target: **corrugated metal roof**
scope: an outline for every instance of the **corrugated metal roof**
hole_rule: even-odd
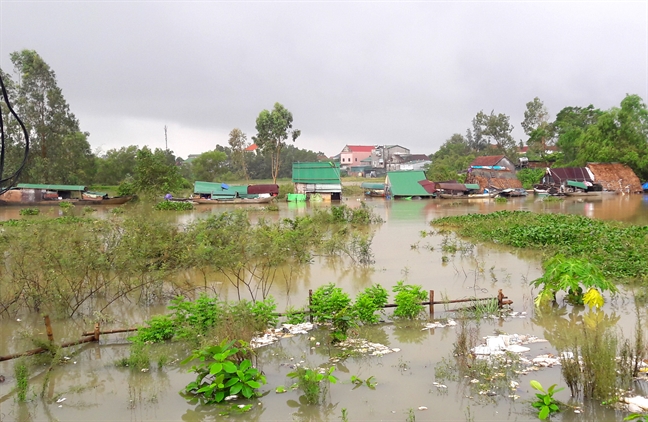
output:
[[[432,194],[427,191],[422,185],[417,182],[427,180],[424,171],[395,171],[387,173],[385,184],[390,185],[392,196],[431,196]]]
[[[585,184],[585,183],[578,181],[568,180],[567,183],[568,186],[572,186],[577,187],[584,189],[587,189],[587,187]]]
[[[498,155],[496,156],[484,156],[476,157],[470,165],[473,166],[493,166],[498,164],[500,160],[501,160],[506,157],[503,155]]]
[[[327,162],[309,162],[305,163],[293,163],[292,174],[292,179],[293,183],[313,184],[340,184],[340,172],[339,163]]]
[[[583,167],[567,167],[565,168],[550,168],[549,171],[553,183],[558,184],[562,184],[567,182],[567,180],[582,181],[580,182],[586,181],[593,182],[593,178],[587,168]]]
[[[466,183],[465,186],[466,188],[471,190],[480,189],[480,185],[478,184]]]
[[[436,184],[438,189],[448,190],[459,191],[466,191],[468,190],[466,186],[466,185],[460,183],[440,182]]]
[[[22,189],[38,189],[58,191],[85,191],[87,186],[77,185],[59,185],[37,184],[19,184],[15,187]]]
[[[234,194],[239,193],[239,195],[243,194],[247,194],[247,186],[233,185],[229,185],[222,183],[207,182],[201,181],[196,181],[194,185],[194,193],[199,194]]]
[[[429,193],[435,193],[436,191],[436,187],[435,183],[428,180],[422,180],[417,182]]]

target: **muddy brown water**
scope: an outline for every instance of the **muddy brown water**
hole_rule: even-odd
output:
[[[388,323],[359,331],[363,337],[401,350],[381,357],[371,356],[350,357],[335,365],[338,383],[330,386],[321,405],[300,405],[298,390],[277,395],[274,388],[292,384],[286,375],[297,362],[312,367],[326,364],[335,351],[326,346],[327,333],[324,329],[286,339],[258,350],[258,361],[269,382],[261,390],[267,394],[252,402],[253,409],[243,414],[220,415],[227,409],[221,406],[201,406],[178,393],[195,377],[178,363],[188,352],[177,344],[161,346],[169,362],[160,369],[154,363],[149,372],[136,372],[115,366],[115,361],[130,354],[126,334],[103,336],[100,344],[87,344],[68,351],[69,360],[51,371],[47,388],[42,388],[46,367],[31,374],[29,402],[18,404],[12,391],[15,385],[12,361],[0,363],[0,371],[7,379],[0,384],[0,421],[181,421],[252,420],[264,421],[305,420],[340,420],[344,408],[350,421],[405,421],[413,414],[418,421],[537,421],[529,403],[533,395],[528,381],[535,379],[547,386],[555,383],[564,386],[559,367],[549,368],[518,377],[519,387],[490,396],[477,395],[464,380],[445,382],[447,389],[436,386],[435,367],[450,356],[457,332],[456,326],[422,331],[420,324]],[[353,296],[373,283],[379,283],[389,289],[401,280],[435,290],[435,295],[452,299],[495,296],[500,288],[513,302],[513,311],[526,312],[524,317],[482,320],[479,325],[479,337],[501,332],[552,337],[553,316],[540,318],[533,313],[533,294],[528,283],[541,275],[539,257],[534,253],[498,248],[491,245],[476,245],[466,253],[457,253],[444,263],[440,235],[421,237],[421,231],[429,230],[429,221],[438,217],[471,213],[487,213],[502,209],[582,214],[593,218],[615,220],[644,225],[648,224],[648,196],[635,195],[592,201],[569,200],[545,204],[533,197],[514,199],[505,204],[481,200],[466,202],[437,200],[403,201],[365,200],[386,221],[376,229],[372,246],[376,263],[369,269],[354,266],[346,261],[332,261],[318,257],[292,282],[276,281],[272,291],[280,310],[290,305],[300,306],[306,303],[309,290],[333,281]],[[32,348],[31,336],[45,336],[41,315],[24,314],[15,320],[0,320],[0,356]],[[110,321],[103,325],[105,329],[131,326],[165,310],[165,306],[143,307],[122,303],[109,308]],[[616,298],[607,302],[603,310],[626,336],[633,335],[635,316],[630,293],[625,291]],[[552,419],[567,421],[620,421],[624,415],[605,407],[587,404],[579,414],[567,411]],[[81,332],[92,329],[92,315],[85,319],[57,320],[53,323],[55,339],[60,342],[78,339]],[[331,204],[280,204],[279,213],[269,214],[279,218],[305,214],[313,207],[327,207]],[[180,224],[224,210],[213,207],[169,216]],[[235,298],[235,291],[225,282],[213,277],[208,283],[223,297]],[[556,353],[555,345],[545,342],[531,344],[528,358],[545,353]],[[376,379],[375,390],[350,383],[351,376]],[[1,208],[0,219],[20,218],[17,208]],[[447,307],[437,304],[435,318],[453,317]],[[568,391],[563,391],[556,396],[563,402],[570,402]],[[343,201],[350,206],[360,205],[361,197]],[[269,215],[252,209],[251,218]],[[108,210],[97,209],[97,216],[107,215]],[[50,209],[44,211],[56,215],[60,210]]]

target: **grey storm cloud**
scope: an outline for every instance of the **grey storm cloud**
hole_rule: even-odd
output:
[[[538,96],[553,116],[565,106],[594,106],[605,109],[618,105],[627,93],[648,97],[647,5],[641,2],[165,2],[148,1],[34,2],[1,0],[0,5],[0,65],[10,71],[9,53],[23,49],[36,50],[56,73],[63,92],[94,147],[110,148],[133,144],[163,146],[163,126],[169,125],[170,148],[180,155],[203,152],[227,141],[227,133],[236,126],[253,137],[256,115],[279,101],[293,113],[295,126],[303,131],[296,145],[334,156],[346,144],[401,144],[418,153],[432,153],[454,133],[465,133],[477,111],[509,114],[516,139],[524,138],[520,126],[526,103]]]

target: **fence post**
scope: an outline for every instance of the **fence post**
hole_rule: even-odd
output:
[[[46,330],[49,342],[52,343],[54,342],[53,331],[51,326],[51,322],[49,316],[50,315],[45,315],[44,317],[45,327],[46,325]]]
[[[94,341],[99,342],[100,332],[100,326],[99,322],[96,322],[94,326],[94,334],[93,332]]]
[[[504,295],[501,288],[500,290],[499,288],[497,299],[498,303],[498,307],[500,310],[503,306],[503,301]]]
[[[430,316],[433,316],[434,314],[434,290],[429,290],[429,310]]]
[[[309,289],[309,320],[312,324],[313,322],[313,314],[311,306],[312,306],[312,293],[313,293],[312,289]]]

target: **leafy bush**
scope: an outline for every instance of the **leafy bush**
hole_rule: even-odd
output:
[[[273,297],[269,295],[269,297],[262,301],[257,301],[252,304],[251,308],[251,312],[257,322],[258,326],[271,327],[275,327],[278,322],[278,316],[274,315],[276,308],[276,304]]]
[[[540,183],[545,173],[545,169],[541,168],[537,169],[532,169],[528,168],[526,169],[522,169],[517,172],[517,177],[521,182],[524,189],[532,189],[534,185]]]
[[[380,319],[376,312],[380,312],[387,303],[389,294],[388,291],[379,284],[377,284],[367,288],[357,296],[354,305],[355,312],[360,322],[367,324],[373,324],[378,323]]]
[[[119,184],[119,185],[117,189],[117,195],[120,196],[128,196],[133,195],[136,193],[136,189],[134,184],[132,181],[126,180]]]
[[[156,343],[165,341],[173,338],[176,332],[176,323],[169,315],[156,315],[146,322],[148,326],[139,328],[135,336],[129,337],[129,340],[135,343]]]
[[[211,346],[196,350],[181,363],[185,364],[194,360],[201,360],[198,364],[191,367],[189,371],[197,374],[196,379],[185,387],[185,392],[197,396],[203,400],[205,404],[220,403],[228,396],[239,395],[248,399],[257,396],[256,390],[266,383],[266,378],[258,369],[254,368],[251,361],[247,357],[252,353],[245,342],[223,341],[219,345]],[[241,355],[247,358],[240,359]],[[235,344],[240,345],[235,348]]]
[[[422,290],[422,286],[418,285],[405,285],[403,281],[398,281],[396,286],[393,287],[393,291],[396,293],[394,300],[397,306],[394,312],[394,316],[407,319],[415,319],[420,315],[424,308],[420,303],[427,298],[428,294]]]
[[[60,202],[59,203],[59,207],[64,210],[68,210],[72,208],[74,208],[74,204],[68,201],[62,201]]]
[[[293,306],[291,306],[286,309],[285,314],[287,324],[300,324],[306,322],[307,319],[304,307],[300,308],[296,308]]]
[[[121,367],[128,367],[135,370],[140,370],[145,368],[149,368],[150,364],[150,358],[149,345],[142,343],[136,343],[131,346],[130,353],[129,357],[121,359],[117,361],[116,366]]]
[[[340,288],[335,286],[332,282],[317,289],[312,296],[311,310],[313,314],[313,319],[317,322],[331,322],[335,314],[350,306],[351,301],[350,296]]]

